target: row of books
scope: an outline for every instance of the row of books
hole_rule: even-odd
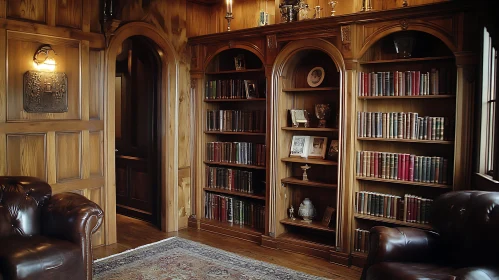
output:
[[[356,212],[360,214],[399,220],[414,223],[429,224],[429,219],[430,211],[433,200],[409,194],[405,194],[403,198],[399,196],[373,192],[362,191],[360,192],[356,192],[355,203]]]
[[[369,245],[369,230],[365,230],[358,228],[356,230],[355,228],[354,239],[354,251],[358,252],[367,253],[368,253]]]
[[[206,166],[206,180],[208,188],[215,188],[234,191],[242,192],[251,194],[254,193],[253,182],[253,172],[234,169],[228,168],[216,167],[212,167]]]
[[[215,80],[207,81],[205,85],[205,99],[244,99],[248,98],[246,87],[247,80],[237,79],[229,79],[225,80]]]
[[[259,144],[248,142],[208,142],[206,145],[206,160],[213,162],[219,162],[241,164],[250,165],[265,166],[266,162],[266,144]]]
[[[265,122],[266,124],[265,111],[263,110],[255,110],[251,111],[235,110],[207,110],[207,123],[206,123],[208,131],[217,131],[240,132],[258,132],[262,133],[265,132]]]
[[[453,121],[446,117],[419,117],[419,113],[409,112],[390,112],[386,113],[380,112],[357,112],[357,127],[358,137],[387,138],[425,140],[449,140],[453,138]]]
[[[363,72],[359,72],[358,76],[359,84],[358,96],[408,96],[429,95],[452,94],[452,74],[450,69],[444,68],[439,69],[433,68],[428,72],[423,72],[419,70],[401,71]]]
[[[385,179],[409,181],[428,183],[448,184],[448,160],[442,157],[432,156],[419,156],[412,154],[371,151],[356,151],[356,175],[359,177],[372,177]]]
[[[247,226],[258,229],[264,229],[265,225],[265,206],[254,203],[254,202],[242,200],[237,198],[210,193],[205,192],[205,218],[226,222],[242,226]]]

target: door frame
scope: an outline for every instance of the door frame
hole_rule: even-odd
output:
[[[105,206],[105,245],[117,243],[116,214],[116,188],[115,165],[115,92],[116,56],[124,40],[132,36],[138,35],[146,37],[153,41],[160,50],[161,65],[162,69],[161,78],[161,89],[159,93],[159,129],[161,152],[161,179],[159,191],[160,195],[160,222],[162,231],[169,232],[178,230],[178,217],[177,212],[178,204],[178,116],[179,100],[178,96],[179,64],[179,57],[171,43],[164,34],[151,24],[143,22],[131,22],[120,26],[115,32],[105,52],[105,73],[104,100],[104,148]]]

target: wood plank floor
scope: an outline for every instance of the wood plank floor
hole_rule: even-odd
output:
[[[94,248],[93,252],[94,260],[118,253],[143,245],[158,241],[171,236],[177,236],[241,255],[247,257],[279,265],[310,274],[333,279],[341,279],[356,280],[360,278],[361,270],[355,267],[351,268],[341,266],[329,263],[325,260],[285,251],[265,248],[253,243],[218,235],[203,231],[199,231],[192,229],[186,229],[171,233],[165,233],[145,222],[117,214],[117,223],[118,241],[116,244]]]

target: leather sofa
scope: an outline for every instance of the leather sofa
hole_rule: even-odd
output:
[[[100,207],[83,196],[75,193],[63,193],[52,195],[51,186],[40,179],[29,177],[12,176],[10,177],[0,177],[0,280],[29,279],[73,280],[92,279],[92,253],[91,236],[98,229],[102,222],[103,212]]]
[[[430,223],[434,231],[429,231],[406,227],[391,228],[379,226],[373,227],[370,231],[369,253],[363,271],[361,279],[371,280],[412,279],[423,279],[448,280],[455,279],[478,280],[499,279],[499,192],[465,191],[457,191],[444,194],[436,199],[431,210]]]

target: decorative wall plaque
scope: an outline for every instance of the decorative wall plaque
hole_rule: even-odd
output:
[[[31,113],[60,113],[68,111],[67,83],[67,77],[65,73],[57,72],[28,71],[24,74],[23,81],[23,102],[25,111]]]

